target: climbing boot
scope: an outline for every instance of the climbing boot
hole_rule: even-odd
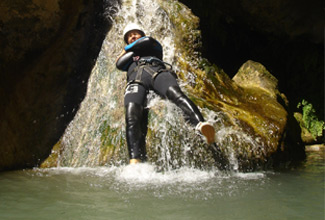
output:
[[[206,122],[199,122],[196,127],[196,131],[197,130],[206,138],[206,142],[209,144],[215,143],[215,130],[213,126],[210,123]]]

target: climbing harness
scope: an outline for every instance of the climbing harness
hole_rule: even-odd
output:
[[[141,82],[142,75],[144,70],[145,71],[150,74],[152,78],[152,83],[158,75],[163,72],[168,72],[172,73],[177,79],[177,76],[175,72],[173,70],[171,64],[165,62],[158,59],[154,57],[151,57],[147,58],[142,58],[137,61],[137,67],[133,70],[137,72],[134,82]],[[158,67],[156,66],[160,66],[165,68],[161,68],[156,71],[151,68],[154,67]]]

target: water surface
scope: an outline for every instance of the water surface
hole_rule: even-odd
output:
[[[278,171],[267,171],[251,173],[221,172],[217,170],[204,171],[195,169],[187,168],[164,172],[157,172],[151,164],[131,165],[118,167],[76,168],[62,168],[40,169],[6,172],[0,174],[0,219],[254,219],[324,219],[324,154],[312,153],[307,161],[297,168]]]

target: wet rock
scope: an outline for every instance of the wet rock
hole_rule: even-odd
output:
[[[5,0],[0,2],[0,72],[1,76],[0,95],[1,104],[0,113],[0,153],[0,170],[23,168],[35,166],[48,156],[53,146],[58,140],[67,125],[74,115],[85,94],[88,78],[100,49],[102,41],[110,26],[110,22],[104,15],[105,7],[114,2],[101,0],[91,1],[46,0],[42,1],[28,0],[21,1],[13,0]]]
[[[247,62],[243,64],[237,73],[233,78],[233,79],[237,84],[238,85],[244,88],[253,88],[260,89],[269,94],[271,97],[276,98],[278,90],[277,89],[278,81],[273,75],[268,72],[264,66],[259,63],[252,61],[247,61]]]
[[[319,0],[304,1],[278,0],[269,0],[263,1],[253,0],[209,0],[205,1],[187,0],[180,0],[192,9],[193,13],[200,18],[200,28],[202,32],[203,46],[202,51],[204,57],[224,70],[230,77],[234,76],[241,65],[248,60],[254,60],[263,64],[279,81],[279,88],[290,100],[289,111],[295,111],[297,105],[303,98],[312,103],[320,119],[324,119],[324,74],[323,27],[324,23],[323,2]]]
[[[201,58],[198,52],[192,51],[199,51],[200,44],[198,43],[189,49],[181,44],[178,48],[178,55],[177,60],[182,68],[178,76],[190,82],[189,73],[194,73],[195,83],[187,85],[187,88],[192,99],[194,99],[199,106],[208,108],[216,112],[219,112],[217,122],[215,125],[219,131],[218,144],[223,152],[230,157],[231,153],[238,161],[237,168],[244,170],[254,169],[260,166],[267,166],[272,163],[279,163],[279,162],[304,158],[304,149],[301,143],[299,126],[290,113],[288,107],[288,101],[285,95],[279,91],[278,85],[278,81],[262,64],[250,60],[244,63],[232,80],[223,70]],[[200,35],[197,31],[199,26],[197,22],[191,22],[192,26],[188,25],[186,30],[183,30],[184,25],[183,20],[191,20],[192,15],[183,12],[177,16],[173,17],[175,24],[183,31],[178,32],[180,39],[186,39],[182,42],[200,42]],[[227,134],[224,134],[225,126],[229,129]]]

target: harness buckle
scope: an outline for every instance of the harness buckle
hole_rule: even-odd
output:
[[[142,58],[137,61],[138,65],[145,65],[149,62],[145,59]]]
[[[166,64],[164,62],[156,58],[152,57],[148,58],[142,58],[138,60],[138,65],[144,65],[149,64],[155,66],[162,65]]]

